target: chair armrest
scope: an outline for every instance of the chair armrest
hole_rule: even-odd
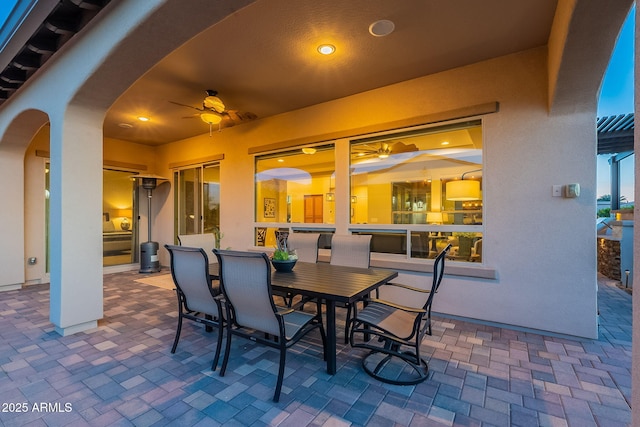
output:
[[[281,316],[285,316],[292,313],[296,311],[292,308],[283,307],[277,306],[278,310],[276,313],[276,315]]]
[[[370,302],[368,303],[376,303],[388,306],[397,309],[412,313],[426,313],[426,310],[425,310],[421,308],[414,308],[406,306],[400,304],[396,304],[389,301],[377,299],[372,299],[368,301]]]
[[[405,289],[416,292],[423,293],[430,293],[430,289],[424,289],[413,287],[411,286],[398,283],[389,282],[384,285],[385,286],[393,286]]]

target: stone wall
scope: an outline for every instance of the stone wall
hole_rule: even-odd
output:
[[[598,261],[597,268],[598,272],[613,280],[621,281],[621,258],[620,241],[619,239],[598,237],[598,251],[597,255]]]

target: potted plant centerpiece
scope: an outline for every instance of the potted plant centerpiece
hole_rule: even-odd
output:
[[[296,252],[287,250],[287,245],[286,240],[282,242],[278,242],[278,247],[274,252],[271,258],[271,262],[273,266],[277,271],[282,272],[288,272],[292,271],[296,263],[298,258]]]

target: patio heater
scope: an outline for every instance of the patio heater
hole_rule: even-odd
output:
[[[151,240],[152,238],[151,229],[152,217],[152,192],[157,186],[157,180],[168,180],[165,178],[154,175],[134,175],[131,177],[141,181],[139,181],[142,188],[147,190],[147,196],[148,202],[147,206],[148,218],[148,241],[140,244],[140,273],[151,273],[160,271],[160,267],[158,255],[159,244]]]

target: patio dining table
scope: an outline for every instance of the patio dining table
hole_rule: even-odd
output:
[[[352,304],[398,275],[397,271],[378,268],[362,268],[332,265],[328,263],[308,263],[298,261],[292,272],[284,272],[272,271],[271,282],[273,290],[322,300],[326,307],[325,315],[326,321],[327,347],[326,353],[327,359],[327,372],[332,375],[336,372],[337,341],[336,326],[336,303],[347,303]],[[215,264],[210,266],[211,274],[218,275],[218,266]]]

